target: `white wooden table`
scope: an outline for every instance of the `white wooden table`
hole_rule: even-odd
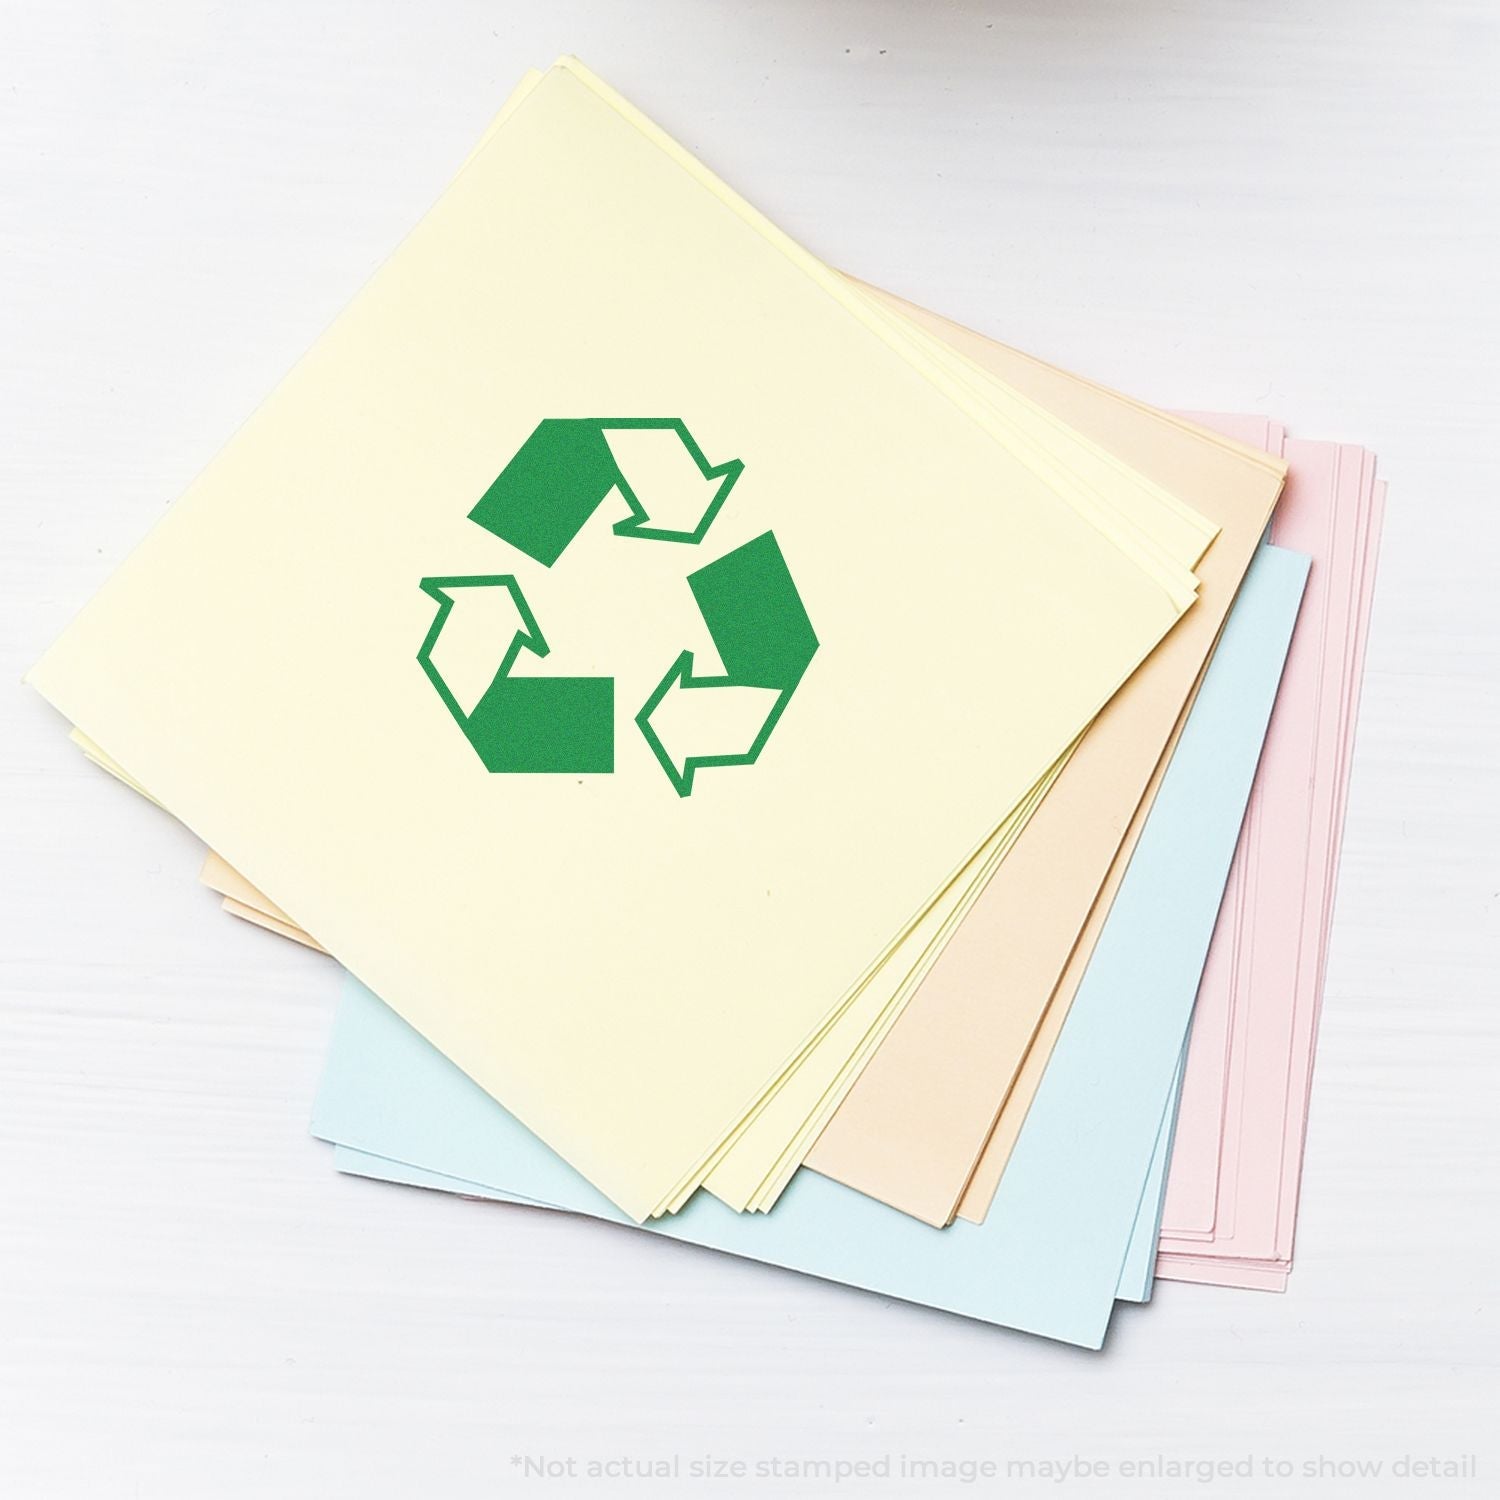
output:
[[[423,211],[525,66],[575,50],[828,261],[1163,405],[1271,412],[1304,436],[1358,440],[1378,450],[1392,489],[1329,982],[1297,1267],[1286,1297],[1165,1285],[1151,1308],[1122,1312],[1102,1358],[587,1222],[340,1179],[305,1128],[337,983],[332,964],[227,919],[194,880],[201,852],[181,830],[86,765],[43,703],[15,686],[0,693],[0,988],[0,1494],[8,1497],[491,1496],[502,1494],[1496,1494],[1495,1209],[1500,595],[1497,320],[1500,10],[1483,0],[1170,0],[979,3],[359,4],[354,0],[266,0],[251,6],[8,0],[0,12],[0,675],[11,684]],[[1279,1462],[1291,1477],[1005,1479],[1009,1462],[1123,1459]],[[889,1457],[889,1478],[792,1480],[756,1466]],[[676,1456],[679,1482],[589,1479],[589,1458]],[[990,1485],[901,1478],[901,1457],[998,1463]],[[1479,1482],[1398,1479],[1404,1456],[1478,1455]],[[748,1477],[692,1481],[687,1465],[705,1454],[747,1465]],[[513,1455],[576,1461],[579,1478],[528,1478]],[[1319,1461],[1384,1465],[1375,1481],[1318,1477]]]

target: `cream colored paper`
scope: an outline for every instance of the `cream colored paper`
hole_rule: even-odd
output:
[[[1193,581],[1152,558],[1081,485],[1065,495],[1016,458],[970,392],[900,348],[850,293],[695,183],[590,80],[559,67],[534,88],[408,240],[35,668],[31,680],[77,727],[630,1214],[649,1216],[690,1184],[859,981],[1015,808],[1189,602]],[[754,773],[710,775],[684,800],[623,730],[613,777],[490,777],[478,763],[412,660],[431,619],[420,575],[501,571],[515,559],[465,519],[468,508],[543,415],[610,413],[682,416],[709,454],[747,463],[702,562],[774,527],[822,646]],[[567,564],[523,581],[553,645],[549,673],[614,674],[621,702],[635,705],[684,645],[706,654],[677,547],[622,542],[604,527],[586,528]]]

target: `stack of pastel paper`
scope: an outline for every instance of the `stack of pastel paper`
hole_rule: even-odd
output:
[[[1382,493],[1361,451],[1292,441],[1265,421],[1171,416],[1068,374],[835,272],[801,249],[573,59],[526,78],[438,204],[30,674],[89,756],[191,827],[212,849],[203,875],[232,913],[332,954],[350,971],[313,1120],[344,1171],[585,1213],[1087,1346],[1101,1343],[1116,1298],[1146,1298],[1153,1276],[1278,1285],[1286,1273]]]

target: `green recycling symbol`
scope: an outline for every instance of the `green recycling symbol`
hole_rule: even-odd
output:
[[[720,673],[697,675],[691,648],[681,651],[633,717],[643,739],[679,796],[690,796],[700,769],[752,765],[762,753],[819,645],[773,531],[768,531],[687,574],[686,580],[723,667]],[[618,538],[700,546],[745,467],[738,458],[712,466],[680,418],[574,419],[543,419],[469,513],[469,518],[543,567],[551,568],[612,492],[623,498],[629,513],[611,528]],[[522,652],[545,658],[550,648],[514,573],[424,577],[419,586],[438,606],[416,660],[490,773],[611,773],[615,768],[615,678],[514,676]],[[492,676],[488,656],[466,694],[444,665],[445,634],[458,598],[483,601],[488,638],[510,642]],[[649,463],[638,463],[647,444]]]

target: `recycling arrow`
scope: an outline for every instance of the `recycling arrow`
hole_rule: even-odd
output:
[[[689,575],[687,580],[724,669],[722,674],[695,676],[691,649],[680,653],[636,716],[637,725],[680,797],[691,796],[698,769],[749,765],[756,762],[818,648],[819,643],[773,533],[769,531]]]
[[[706,766],[745,765],[754,761],[786,699],[779,690],[736,684],[728,676],[700,676],[693,674],[693,652],[684,650],[644,707],[637,722],[680,795],[690,795],[695,771]]]
[[[612,491],[618,491],[629,511],[612,529],[620,536],[693,544],[701,541],[744,467],[738,458],[713,466],[679,418],[550,418],[542,420],[469,513],[469,518],[548,568],[555,562]]]
[[[518,677],[510,675],[523,650],[544,658],[550,651],[516,579],[509,574],[423,578],[419,588],[437,603],[437,613],[417,655],[418,662],[489,772],[609,773],[614,769],[614,679],[609,677]]]

